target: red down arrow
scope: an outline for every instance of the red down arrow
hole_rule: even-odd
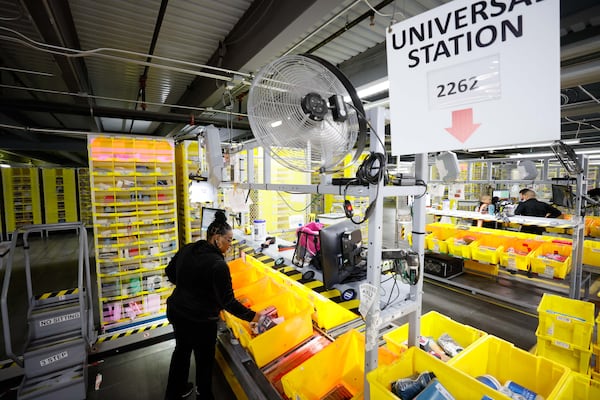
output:
[[[473,121],[473,111],[471,107],[467,109],[452,111],[452,128],[445,128],[448,132],[460,141],[464,143],[475,131],[481,124],[480,123],[474,124]]]

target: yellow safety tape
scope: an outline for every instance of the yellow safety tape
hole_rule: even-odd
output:
[[[0,365],[0,370],[5,369],[7,369],[18,365],[13,361],[12,361],[4,364]]]
[[[259,255],[255,258],[259,261],[263,262],[271,258],[270,256],[262,254],[263,255]]]
[[[341,294],[338,289],[334,289],[326,291],[319,293],[323,296],[327,298],[339,297]]]
[[[61,291],[45,293],[37,296],[36,297],[37,300],[43,300],[48,299],[54,297],[58,297],[67,295],[72,294],[77,294],[78,292],[78,288],[73,288],[75,289],[61,290]]]
[[[307,287],[311,289],[318,288],[316,287],[321,287],[324,285],[323,282],[316,280],[314,281],[308,282],[304,284]]]
[[[349,310],[356,309],[358,308],[360,304],[360,300],[356,299],[352,299],[354,300],[344,301],[337,303],[341,306]]]
[[[116,340],[117,339],[134,334],[142,333],[146,331],[155,329],[167,326],[169,323],[167,320],[166,322],[160,323],[155,324],[139,328],[132,329],[109,336],[103,336],[98,338],[97,343],[102,343],[106,341]]]

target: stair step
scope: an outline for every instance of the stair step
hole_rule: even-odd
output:
[[[41,400],[64,400],[62,399],[76,400],[85,399],[87,394],[87,369],[84,363],[77,366],[34,378],[25,377],[20,386],[17,393],[17,398],[24,400],[32,399]]]
[[[66,289],[55,292],[47,293],[35,296],[34,301],[35,306],[41,306],[49,304],[55,304],[59,302],[71,300],[78,299],[79,295],[79,291],[76,287],[71,289]]]
[[[31,344],[24,353],[24,372],[26,376],[30,378],[48,374],[58,370],[62,370],[76,365],[84,363],[87,358],[87,345],[82,337],[71,337],[69,338],[62,337],[53,342],[46,340],[37,341]]]
[[[36,339],[53,336],[67,331],[71,331],[77,329],[81,329],[81,308],[78,300],[70,300],[65,302],[39,307],[34,307],[30,312],[28,320],[29,321],[30,337]]]

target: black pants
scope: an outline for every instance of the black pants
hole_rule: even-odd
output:
[[[180,399],[186,388],[189,374],[191,353],[194,352],[196,368],[196,383],[198,394],[197,399],[208,400],[213,400],[212,387],[212,377],[215,354],[215,349],[217,333],[217,321],[205,321],[201,322],[191,321],[173,311],[168,311],[167,316],[173,327],[175,338],[175,348],[172,355],[166,392],[166,399]]]

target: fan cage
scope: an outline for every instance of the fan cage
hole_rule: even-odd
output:
[[[253,81],[248,98],[248,114],[252,130],[257,140],[262,147],[268,150],[272,157],[288,168],[305,172],[320,171],[329,171],[341,162],[346,155],[352,152],[358,137],[360,127],[358,114],[352,106],[347,106],[348,116],[346,122],[336,122],[330,112],[320,121],[313,120],[302,110],[301,99],[309,93],[317,93],[326,100],[333,95],[341,95],[348,103],[351,96],[347,88],[330,68],[311,58],[299,55],[293,55],[280,58],[263,68]]]

